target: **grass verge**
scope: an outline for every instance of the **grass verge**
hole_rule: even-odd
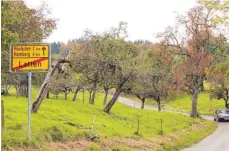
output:
[[[82,102],[83,93],[79,93],[75,102],[71,101],[72,94],[69,95],[68,100],[63,100],[63,96],[59,97],[59,100],[53,99],[45,99],[42,104],[37,114],[32,114],[31,121],[31,141],[27,141],[27,99],[22,97],[17,98],[13,96],[3,97],[5,108],[5,127],[2,136],[2,147],[6,150],[12,149],[20,150],[20,148],[31,150],[41,149],[44,150],[61,149],[58,144],[62,144],[65,151],[67,147],[71,148],[75,145],[86,150],[106,150],[110,148],[114,150],[134,150],[139,148],[145,150],[160,149],[158,150],[176,149],[188,146],[198,141],[206,136],[213,131],[216,127],[215,123],[199,119],[195,119],[178,114],[144,110],[129,107],[117,102],[114,106],[110,114],[107,114],[102,111],[103,94],[97,92],[95,103],[95,105],[88,104],[88,93],[85,93],[85,103]],[[100,135],[100,140],[97,142],[92,142],[88,140],[89,136],[89,130],[80,128],[86,128],[90,126],[93,119],[94,112],[96,114],[96,118],[93,132]],[[138,119],[139,119],[139,133],[136,135]],[[74,123],[77,127],[69,126],[66,122]],[[175,137],[171,141],[167,141],[171,136]],[[161,130],[161,118],[163,121]],[[33,92],[33,101],[35,96]]]

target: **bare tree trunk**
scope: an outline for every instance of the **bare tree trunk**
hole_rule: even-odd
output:
[[[19,88],[17,84],[16,87],[16,97],[19,97]]]
[[[18,97],[19,96],[28,97],[27,94],[26,89],[26,85],[21,85],[19,89]]]
[[[16,80],[16,87],[15,85],[16,89],[16,97],[19,97],[20,95],[21,84],[20,81],[20,77],[19,73],[15,74],[17,75],[16,78],[15,82]]]
[[[27,99],[28,97],[28,85],[24,85],[24,90],[23,94]]]
[[[12,85],[7,85],[6,83],[5,88],[5,95],[8,96],[9,94],[9,90],[11,86]]]
[[[109,113],[109,112],[117,100],[122,91],[123,84],[120,84],[116,89],[116,90],[112,98],[105,107],[104,110],[104,112]]]
[[[107,105],[106,104],[108,93],[108,88],[104,88],[105,92],[104,101],[103,100],[103,105]]]
[[[202,82],[201,87],[201,92],[205,91],[204,90],[204,82]]]
[[[198,94],[198,90],[194,90],[194,93],[192,95],[192,106],[191,117],[196,118],[197,116],[197,104]]]
[[[49,91],[48,89],[46,96],[46,98],[50,99],[49,98]]]
[[[67,100],[67,97],[68,93],[66,89],[64,95],[65,93],[65,100]]]
[[[23,90],[24,88],[22,84],[19,91],[19,96],[23,96]]]
[[[158,111],[161,111],[161,103],[160,98],[159,96],[156,100],[158,107]]]
[[[141,109],[144,109],[145,99],[146,98],[142,98],[142,102]]]
[[[77,96],[77,94],[80,89],[80,87],[76,87],[72,101],[75,101]]]
[[[20,95],[21,90],[21,86],[20,83],[17,83],[16,86],[16,97],[19,97]]]
[[[229,105],[228,101],[225,101],[225,106],[228,110],[229,109]]]
[[[65,60],[56,60],[58,61],[54,61],[51,66],[51,68],[47,74],[43,83],[44,84],[42,84],[36,99],[32,106],[32,111],[33,113],[37,113],[38,110],[46,94],[47,94],[48,86],[50,82],[50,80],[56,69],[57,68],[58,68],[60,63],[70,63],[69,61]],[[71,63],[70,66],[71,68]],[[60,70],[59,72],[61,72]]]
[[[90,89],[89,92],[89,104],[91,100],[91,95],[92,91]]]
[[[229,96],[228,92],[229,94],[228,89],[224,90],[226,91],[226,98],[224,98],[225,104],[225,106],[228,110],[229,108],[229,103],[228,102]]]
[[[64,64],[61,66],[61,70],[64,71],[66,66],[66,64]],[[69,60],[70,55],[70,51],[68,51],[68,54],[66,58],[67,59],[63,58],[66,60]]]
[[[91,96],[90,104],[94,104],[95,97],[96,91],[96,82],[94,82],[93,87],[92,98]]]
[[[24,86],[22,84],[20,91],[19,96],[25,96],[24,93],[25,89],[24,91]]]

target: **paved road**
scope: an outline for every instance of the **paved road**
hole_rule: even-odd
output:
[[[220,122],[219,124],[218,122],[218,127],[215,132],[198,143],[191,146],[180,151],[229,151],[229,122]],[[125,104],[132,107],[139,108],[141,107],[141,103],[135,102],[130,99],[122,97],[119,97],[118,101],[121,103]],[[146,104],[145,109],[153,110],[157,110],[157,108],[148,106]],[[213,120],[213,117],[209,116],[204,116],[202,117],[208,120]],[[175,113],[183,114],[187,115],[187,114],[179,112],[177,112]],[[168,112],[174,112],[172,111],[164,110]]]
[[[181,150],[182,151],[229,151],[229,123],[227,122],[221,123],[219,123],[218,127],[214,133],[207,137],[197,144],[195,144],[188,148]]]

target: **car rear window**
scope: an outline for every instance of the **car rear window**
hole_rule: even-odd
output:
[[[219,110],[219,113],[228,114],[229,114],[229,110]]]

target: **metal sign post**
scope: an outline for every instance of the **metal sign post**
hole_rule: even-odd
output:
[[[49,70],[51,61],[51,53],[50,44],[46,43],[30,43],[26,42],[28,43],[12,43],[10,47],[10,72],[27,72],[28,74],[28,138],[29,142],[31,137],[30,138],[31,131],[30,133],[31,127],[31,98],[32,92],[31,94],[32,87],[31,82],[32,84],[32,72],[44,72]]]
[[[32,87],[31,86],[32,72],[29,72],[28,75],[28,139],[30,142],[30,136],[31,122],[31,91]]]

